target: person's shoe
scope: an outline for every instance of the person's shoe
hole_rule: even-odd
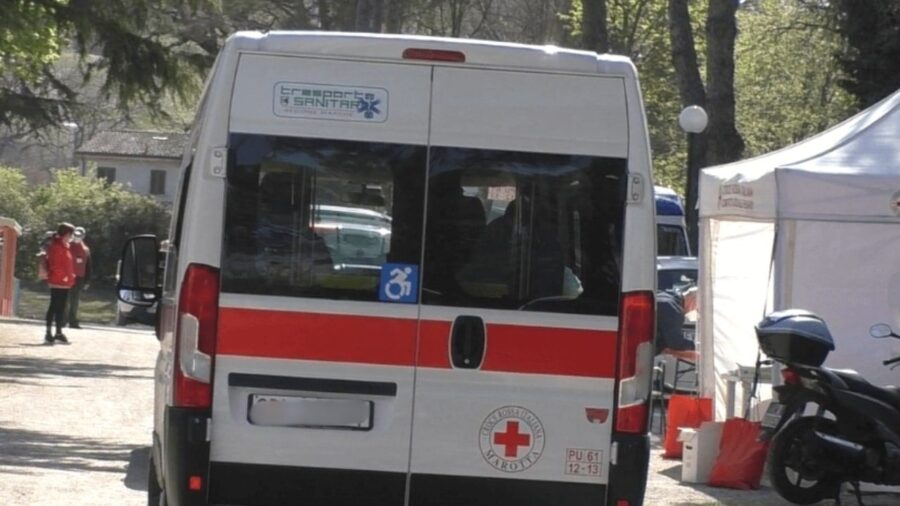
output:
[[[82,329],[82,327],[77,323],[72,323],[68,325],[69,328],[76,329]]]
[[[49,333],[48,332],[45,336],[43,344],[52,346],[54,344],[54,340],[53,336]]]
[[[60,333],[56,334],[53,338],[53,340],[60,343],[61,344],[70,344],[68,340],[65,335],[64,335]]]

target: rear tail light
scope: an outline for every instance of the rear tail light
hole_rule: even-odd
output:
[[[618,394],[616,416],[616,430],[623,433],[644,434],[647,430],[648,416],[647,401],[649,396],[652,373],[653,347],[653,340],[655,325],[655,301],[653,292],[631,292],[623,295],[620,313],[619,350],[617,375],[618,385]]]
[[[418,60],[435,61],[459,63],[465,63],[466,59],[465,54],[459,51],[426,49],[422,48],[407,48],[402,55],[403,59]]]
[[[174,402],[176,406],[207,408],[211,406],[212,392],[212,372],[217,333],[219,282],[219,270],[206,265],[192,264],[187,268],[179,297],[176,345],[176,356]]]
[[[189,490],[194,491],[202,491],[203,485],[203,477],[198,475],[192,475],[189,477],[188,486]]]
[[[801,383],[801,378],[799,374],[795,371],[789,368],[781,369],[781,374],[785,384],[792,385],[796,385]]]

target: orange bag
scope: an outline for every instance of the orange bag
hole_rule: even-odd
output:
[[[759,488],[767,454],[768,442],[757,442],[761,426],[760,422],[753,422],[740,418],[734,418],[726,421],[723,430],[719,448],[719,453],[711,472],[708,484],[712,486],[745,490]]]
[[[673,394],[669,400],[667,414],[667,424],[664,445],[663,458],[678,459],[682,457],[682,443],[678,441],[678,428],[698,428],[703,422],[712,420],[712,399],[685,395]]]

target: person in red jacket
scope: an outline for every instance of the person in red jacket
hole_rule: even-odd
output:
[[[45,344],[53,345],[55,341],[64,344],[68,344],[68,340],[62,332],[64,322],[67,296],[69,291],[76,282],[75,263],[69,247],[76,227],[68,223],[60,223],[47,248],[47,255],[48,273],[47,282],[50,289],[50,303],[46,316],[46,325]],[[56,325],[56,333],[51,335],[51,327],[54,320]]]
[[[81,227],[76,227],[74,233],[72,241],[70,245],[70,250],[73,257],[76,279],[75,284],[68,294],[67,301],[66,320],[69,328],[80,329],[78,313],[80,298],[80,291],[88,289],[91,272],[91,255],[90,248],[84,243],[85,229]]]

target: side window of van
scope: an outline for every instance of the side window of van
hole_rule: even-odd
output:
[[[622,159],[454,148],[432,148],[431,159],[423,273],[423,304],[612,315],[617,313],[620,287],[621,239],[624,220],[626,161]]]
[[[226,217],[222,268],[223,290],[229,292],[376,301],[381,266],[387,262],[415,264],[420,263],[426,157],[426,147],[420,146],[239,134],[233,134],[230,143],[230,158],[227,176]]]

